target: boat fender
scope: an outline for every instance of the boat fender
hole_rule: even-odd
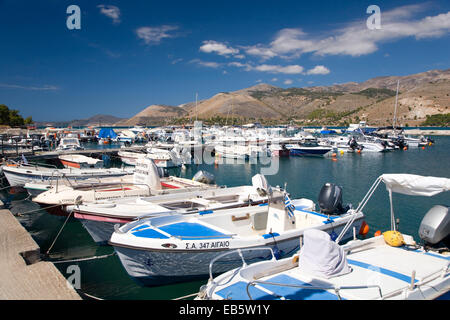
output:
[[[394,247],[398,247],[404,245],[405,243],[404,239],[401,233],[397,231],[390,230],[383,233],[383,235],[385,242],[389,245]]]
[[[359,231],[359,234],[363,236],[367,235],[370,229],[368,225],[365,221],[363,221]]]

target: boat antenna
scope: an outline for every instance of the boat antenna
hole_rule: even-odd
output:
[[[398,79],[397,84],[396,96],[395,103],[394,116],[393,123],[393,127],[394,133],[395,135],[396,125],[397,108],[398,98],[399,85],[399,81]]]

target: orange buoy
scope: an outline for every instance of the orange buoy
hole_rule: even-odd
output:
[[[406,146],[402,149],[406,151],[408,148]]]
[[[422,150],[425,150],[425,147],[422,147]]]
[[[359,234],[364,236],[368,233],[370,228],[369,228],[368,224],[364,221],[363,221],[359,231]]]
[[[379,230],[375,232],[374,235],[375,237],[378,236],[382,235],[382,232]]]
[[[335,157],[338,155],[336,153],[331,153],[333,154],[330,156]]]

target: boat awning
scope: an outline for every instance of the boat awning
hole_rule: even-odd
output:
[[[387,189],[393,192],[409,195],[426,196],[433,196],[442,192],[449,191],[450,189],[450,179],[441,177],[423,176],[411,174],[383,174],[381,177],[382,181],[386,184]]]

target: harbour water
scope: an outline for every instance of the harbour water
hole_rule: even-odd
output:
[[[309,198],[316,202],[320,190],[324,183],[331,182],[343,186],[343,203],[350,203],[356,207],[377,177],[384,173],[406,173],[450,178],[450,137],[436,136],[434,145],[424,148],[411,148],[406,151],[397,151],[385,153],[337,154],[337,161],[333,161],[331,157],[317,158],[300,157],[280,158],[277,174],[265,176],[271,185],[286,186],[292,198]],[[55,264],[66,278],[71,275],[67,268],[75,264],[79,266],[81,273],[80,292],[104,299],[150,299],[167,300],[198,292],[200,286],[206,283],[207,279],[151,288],[138,286],[125,272],[117,256],[112,255],[106,258],[86,261],[61,263]],[[17,218],[36,241],[44,254],[52,246],[49,254],[52,259],[66,260],[111,254],[113,249],[107,246],[97,246],[83,227],[76,219],[69,220],[52,247],[53,241],[65,222],[65,218],[52,216],[44,211],[40,210]],[[450,205],[450,199],[447,192],[430,198],[394,194],[393,202],[396,218],[400,219],[399,228],[402,233],[411,234],[418,241],[418,230],[422,217],[433,205],[440,204]],[[236,186],[250,184],[252,176],[260,172],[261,168],[268,165],[252,164],[247,162],[243,164],[192,165],[183,170],[176,171],[182,177],[190,178],[199,170],[206,170],[214,175],[218,185]],[[370,237],[376,230],[387,231],[390,226],[389,199],[385,187],[381,184],[365,208],[366,220],[370,228]],[[2,199],[12,198],[11,209],[13,213],[22,213],[37,209],[38,205],[27,199],[25,194],[11,194],[3,190]]]

